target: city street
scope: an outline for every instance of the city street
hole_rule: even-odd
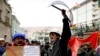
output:
[[[0,56],[100,56],[100,0],[58,0],[60,1],[56,0],[0,0],[0,39]]]

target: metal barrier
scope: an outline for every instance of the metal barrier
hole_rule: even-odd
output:
[[[85,22],[79,23],[78,23],[76,28],[72,30],[76,31],[75,32],[75,35],[82,36],[84,35],[84,33],[96,31],[100,31],[100,18],[98,19],[97,19]]]

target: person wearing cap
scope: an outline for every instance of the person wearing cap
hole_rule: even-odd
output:
[[[60,33],[54,32],[50,32],[49,37],[50,35],[51,42],[50,47],[49,47],[47,56],[69,56],[67,54],[67,50],[68,42],[71,37],[71,33],[69,23],[70,21],[66,14],[66,10],[62,9],[61,11],[63,18],[64,16],[63,22],[63,26],[62,35],[58,34]]]
[[[13,43],[10,45],[15,46],[22,46],[26,45],[26,43],[25,39],[26,41],[25,34],[19,33],[17,33],[13,35],[12,40]]]
[[[3,55],[6,50],[6,46],[5,43],[6,43],[4,38],[0,38],[0,56],[4,56]]]
[[[30,43],[29,39],[25,39],[25,42],[28,44],[26,45],[30,45]]]
[[[45,42],[44,46],[42,47],[41,48],[41,56],[47,56],[47,54],[49,46],[49,42]]]
[[[31,43],[32,46],[35,46],[40,45],[40,42],[36,40],[32,40]]]
[[[85,56],[97,56],[95,49],[93,49],[93,47],[91,43],[92,42],[87,42],[85,45],[87,46],[87,50],[84,51],[86,51]]]

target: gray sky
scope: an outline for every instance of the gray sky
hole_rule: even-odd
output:
[[[9,2],[11,5],[13,12],[12,12],[17,18],[21,24],[20,26],[23,27],[32,27],[41,26],[39,27],[44,26],[62,26],[62,18],[63,18],[60,11],[59,11],[52,7],[48,7],[52,2],[57,1],[59,0],[9,0]],[[58,1],[62,1],[66,3],[70,8],[74,6],[75,5],[77,4],[75,3],[80,3],[85,0],[60,0]]]

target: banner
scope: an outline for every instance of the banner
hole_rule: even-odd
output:
[[[40,46],[16,46],[12,47],[7,47],[6,52],[6,56],[40,56]]]
[[[75,36],[71,37],[71,39],[69,41],[69,45],[72,51],[72,56],[77,56],[78,50],[82,44],[89,42],[91,43],[94,49],[96,49],[96,48],[98,44],[98,32],[93,32],[89,37],[85,37],[85,39],[81,39],[80,37]]]

